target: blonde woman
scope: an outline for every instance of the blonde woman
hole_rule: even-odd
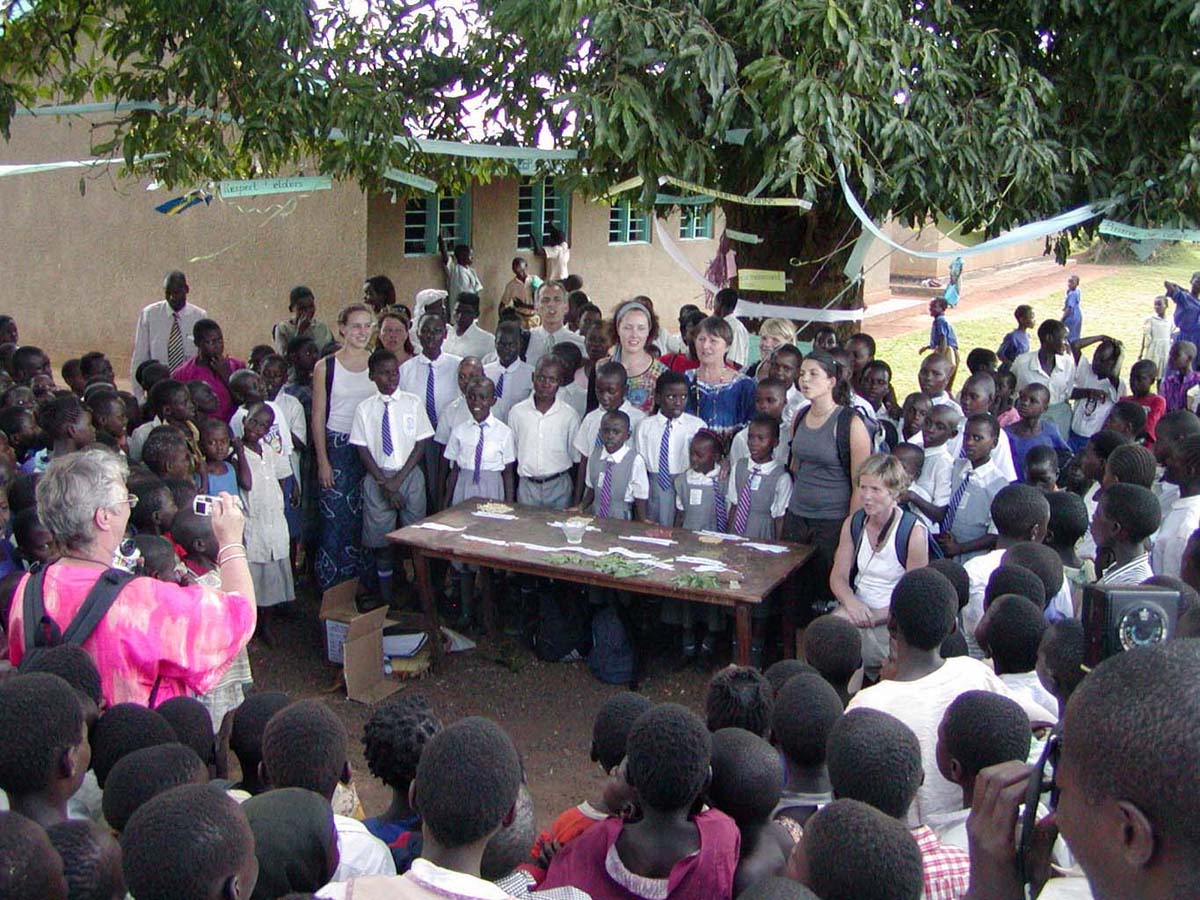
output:
[[[861,509],[848,516],[842,526],[829,583],[838,604],[834,614],[847,619],[859,628],[863,643],[864,683],[870,683],[878,679],[879,669],[889,651],[888,623],[892,591],[905,572],[926,566],[929,560],[927,531],[914,515],[899,507],[899,496],[909,487],[910,479],[898,459],[886,454],[876,454],[869,457],[858,470],[856,482]]]
[[[796,331],[793,323],[786,319],[780,318],[768,318],[762,322],[758,330],[760,359],[746,373],[760,382],[769,376],[769,361],[775,350],[782,346],[795,343]]]

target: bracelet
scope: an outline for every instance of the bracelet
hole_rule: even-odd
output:
[[[239,542],[234,542],[229,544],[221,545],[218,549],[218,556],[226,550],[233,548],[244,549],[243,543]]]
[[[226,555],[231,553],[235,554],[238,553],[245,553],[246,549],[243,547],[238,547],[221,551],[218,552],[217,557],[218,562]]]
[[[249,559],[245,553],[235,554],[222,559],[218,560],[218,566],[222,566],[229,562],[237,560],[244,560]]]

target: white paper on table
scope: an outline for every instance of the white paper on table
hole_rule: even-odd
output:
[[[724,563],[718,560],[703,557],[681,556],[676,556],[675,561],[693,565],[710,566],[714,566],[722,569],[727,568]]]
[[[646,560],[647,564],[654,568],[670,571],[675,571],[675,568],[672,564],[655,560]]]
[[[551,522],[547,522],[548,526],[553,527],[561,528],[567,525],[567,523],[563,521],[555,521]],[[602,529],[588,524],[585,529],[587,531],[594,532],[598,532]]]
[[[608,548],[607,552],[613,554],[619,555],[629,559],[644,560],[651,560],[655,558],[651,554],[636,552],[623,547],[616,546]]]
[[[465,534],[461,537],[466,540],[489,544],[496,546],[509,546],[508,542],[501,540],[467,534]]]
[[[787,552],[787,548],[782,546],[755,542],[746,542],[743,546],[763,552],[778,554]]]
[[[518,517],[514,515],[499,513],[495,513],[476,511],[470,514],[477,517],[499,520],[512,521],[517,519]]]
[[[575,553],[590,557],[601,557],[605,555],[605,551],[601,551],[585,548],[578,545],[570,545],[558,548],[555,548],[555,552],[571,553]]]
[[[646,543],[661,546],[671,546],[679,543],[671,539],[659,538],[647,536],[630,536],[619,536],[619,539],[629,541]]]
[[[696,534],[712,537],[716,537],[723,540],[738,541],[743,541],[747,539],[744,536],[707,530],[700,530]]]
[[[543,545],[524,542],[512,542],[512,545],[521,547],[538,552],[559,552],[557,548],[547,546]]]
[[[454,527],[435,522],[422,522],[414,525],[413,527],[417,528],[437,531],[442,532],[462,532],[466,530],[466,527]]]
[[[695,572],[700,573],[720,573],[728,571],[725,566],[703,565],[697,565],[694,569]]]

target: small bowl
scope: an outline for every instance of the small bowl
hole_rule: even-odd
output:
[[[583,538],[588,526],[588,520],[572,519],[566,521],[561,524],[561,528],[568,543],[577,545],[582,543]]]

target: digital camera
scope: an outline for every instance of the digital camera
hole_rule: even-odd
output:
[[[1136,647],[1162,643],[1174,637],[1180,613],[1181,597],[1179,592],[1164,587],[1149,585],[1095,585],[1084,588],[1081,618],[1085,633],[1084,664],[1090,668],[1112,655]]]

